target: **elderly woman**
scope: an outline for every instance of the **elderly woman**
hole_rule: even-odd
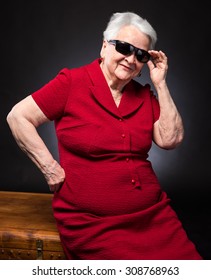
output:
[[[154,50],[156,39],[156,33],[148,21],[131,12],[113,13],[105,31],[100,57],[89,64],[75,69],[64,68],[48,83],[16,104],[8,114],[7,120],[15,139],[20,147],[40,169],[54,194],[52,206],[63,246],[68,259],[155,259],[202,259],[194,245],[188,238],[179,219],[169,204],[169,199],[161,187],[148,159],[148,154],[153,140],[162,149],[172,149],[178,146],[183,139],[183,126],[181,117],[170,94],[166,81],[167,67],[167,58],[164,52]],[[42,124],[54,120],[60,158],[59,163],[55,160],[35,129]],[[140,75],[145,63],[148,66],[151,80],[157,93],[153,94],[148,84],[142,85],[133,79]]]

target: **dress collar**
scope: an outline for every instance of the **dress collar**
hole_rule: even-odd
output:
[[[87,65],[86,68],[87,71],[91,80],[90,88],[96,100],[108,111],[114,115],[118,117],[125,117],[131,114],[137,110],[143,104],[144,100],[144,96],[143,91],[145,88],[140,84],[136,81],[132,80],[125,86],[123,95],[120,103],[118,107],[116,105],[114,101],[109,87],[101,69],[100,64],[101,60],[96,58],[92,63]]]

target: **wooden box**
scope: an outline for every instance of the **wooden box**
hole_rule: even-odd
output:
[[[51,202],[53,194],[18,192],[12,192],[0,191],[0,260],[7,260],[9,259],[16,260],[20,259],[25,260],[42,259],[46,260],[57,259],[66,259],[61,244],[52,211]]]

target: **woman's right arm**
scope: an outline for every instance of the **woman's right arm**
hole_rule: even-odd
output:
[[[63,169],[58,162],[54,159],[52,155],[39,135],[36,128],[42,124],[49,121],[49,120],[44,114],[33,99],[31,95],[29,95],[14,106],[11,110],[7,116],[7,121],[13,135],[18,145],[36,165],[40,170],[43,174],[49,186],[51,191],[56,191],[59,189],[65,178],[65,173]]]

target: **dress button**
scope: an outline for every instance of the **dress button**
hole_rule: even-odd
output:
[[[129,162],[129,158],[126,158],[126,162]]]
[[[119,121],[122,122],[124,120],[121,118],[119,118]]]
[[[135,184],[135,180],[133,178],[131,181],[132,184]]]
[[[124,138],[127,136],[124,134],[122,134],[121,137]]]

